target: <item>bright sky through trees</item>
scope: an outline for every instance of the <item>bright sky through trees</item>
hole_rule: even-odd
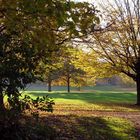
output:
[[[100,6],[99,5],[103,3],[111,2],[112,3],[114,1],[110,0],[75,0],[73,1],[80,2],[88,2],[94,4],[96,7],[97,5],[99,9]]]
[[[98,6],[98,2],[101,0],[74,0],[77,2],[87,2],[92,3],[96,5],[97,4]]]

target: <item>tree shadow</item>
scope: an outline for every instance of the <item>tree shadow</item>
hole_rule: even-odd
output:
[[[13,118],[10,122],[0,121],[0,128],[1,140],[13,140],[17,139],[26,140],[114,140],[137,139],[136,131],[135,130],[128,122],[122,121],[119,122],[119,119],[96,117],[88,117],[76,115],[57,115],[45,113],[44,115],[40,113],[40,117],[36,120],[36,117],[28,115],[23,115],[16,119]]]
[[[68,116],[63,115],[59,115],[55,116],[56,115],[50,115],[52,116],[48,116],[40,119],[46,120],[45,121],[46,125],[47,125],[52,128],[55,129],[55,139],[58,140],[99,140],[120,140],[132,138],[136,138],[135,131],[130,128],[125,130],[125,126],[123,131],[122,128],[119,130],[119,124],[113,122],[115,124],[111,124],[112,122],[110,122],[103,118],[99,117],[87,117],[72,115],[66,115]],[[113,125],[115,126],[113,129]],[[125,125],[124,123],[123,125]]]

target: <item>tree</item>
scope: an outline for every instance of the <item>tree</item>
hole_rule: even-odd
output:
[[[75,47],[74,49],[73,46],[69,46],[67,50],[65,51],[61,57],[62,57],[62,60],[63,66],[61,70],[62,76],[64,80],[67,84],[67,91],[70,92],[70,85],[72,78],[74,81],[74,79],[76,80],[77,79],[79,75],[83,75],[85,74],[83,70],[79,68],[74,65],[73,61],[76,61],[77,60],[75,52],[76,53],[78,51]]]
[[[65,11],[63,11],[61,10],[64,9],[62,8],[59,2],[57,5],[58,6],[60,11],[62,11],[61,13],[59,14],[63,15],[63,18],[59,18],[58,17],[54,16],[53,16],[48,19],[43,19],[43,25],[39,26],[44,30],[41,30],[41,37],[44,38],[43,41],[42,45],[47,47],[48,49],[46,52],[46,54],[43,59],[42,64],[43,67],[46,67],[46,71],[45,71],[47,78],[49,91],[51,91],[51,84],[54,79],[58,78],[59,68],[57,68],[56,63],[61,63],[59,62],[58,61],[60,56],[63,47],[67,50],[68,45],[71,41],[73,39],[77,37],[81,37],[86,36],[89,31],[94,25],[94,24],[98,22],[99,19],[97,18],[96,13],[97,12],[94,6],[94,5],[84,2],[85,3],[77,2],[68,2],[66,6],[65,4]],[[59,24],[56,23],[57,21],[56,19],[58,18],[58,23]],[[45,37],[49,38],[49,40],[47,39],[46,41]],[[63,23],[63,24],[60,23],[64,22]],[[59,54],[59,57],[56,57],[58,56]],[[49,24],[49,29],[48,27]],[[64,53],[64,48],[63,51]],[[50,57],[45,57],[48,56]]]
[[[64,64],[63,72],[63,76],[65,76],[65,78],[67,85],[67,91],[70,92],[70,85],[71,79],[75,81],[76,81],[80,78],[77,77],[82,76],[86,73],[82,70],[83,69],[77,68],[72,64],[68,61],[67,60]]]
[[[24,89],[28,83],[35,81],[37,72],[36,69],[41,61],[46,63],[52,52],[59,50],[58,46],[62,44],[66,41],[70,41],[70,39],[79,36],[84,36],[88,31],[88,27],[92,27],[92,24],[88,24],[87,20],[95,24],[98,20],[94,6],[87,3],[80,3],[70,2],[63,0],[59,1],[55,0],[29,0],[12,0],[14,1],[1,0],[0,3],[0,65],[0,107],[2,111],[4,108],[3,98],[4,94],[8,95],[9,100],[14,100],[14,102],[18,104],[19,96],[20,96],[19,89]],[[92,18],[89,16],[91,14]]]
[[[109,62],[114,70],[125,74],[130,77],[136,82],[137,86],[137,105],[140,105],[140,25],[140,1],[138,0],[125,0],[123,1],[119,0],[115,0],[112,4],[111,2],[106,6],[102,6],[103,11],[104,13],[103,18],[104,24],[100,26],[96,27],[96,32],[93,33],[94,41],[95,41],[93,46],[93,42],[90,42],[94,51],[98,53],[101,57],[102,61]]]
[[[48,25],[45,29],[42,22],[50,21],[46,19],[55,19],[53,24],[59,25],[64,23],[64,15],[63,13],[66,8],[67,3],[65,1],[57,2],[59,1],[52,2],[54,1],[50,1],[42,0],[44,1],[36,0],[30,0],[32,1],[24,0],[17,0],[11,1],[1,0],[0,3],[0,110],[4,110],[3,98],[5,94],[8,95],[9,101],[14,99],[14,103],[18,105],[19,95],[20,97],[19,89],[24,89],[27,84],[35,81],[36,72],[36,68],[38,65],[40,60],[47,56],[49,50],[53,49],[52,47],[43,43],[48,44],[53,37],[50,39],[48,35],[44,40],[44,35],[51,29]]]
[[[60,61],[60,58],[62,57],[58,56],[57,55],[55,52],[54,55],[50,57],[50,59],[47,64],[44,64],[44,63],[40,65],[39,69],[41,72],[43,82],[46,82],[48,86],[48,92],[51,92],[52,90],[52,84],[54,80],[58,79],[61,75],[61,69],[62,65]]]
[[[77,76],[73,78],[72,83],[74,86],[78,87],[78,89],[79,91],[82,86],[89,86],[94,85],[97,74],[95,73],[96,71],[97,62],[98,64],[95,54],[89,50],[88,51],[86,50],[82,50],[82,48],[80,48],[80,44],[78,45],[79,47],[75,52],[76,59],[74,60],[73,61],[74,66],[78,69],[78,68],[82,70],[84,72],[79,73],[79,75],[77,75]]]
[[[18,88],[23,89],[27,83],[33,82],[34,80],[34,71],[36,64],[37,66],[38,60],[37,62],[38,57],[36,49],[38,49],[30,42],[32,42],[31,33],[27,31],[31,26],[30,25],[31,20],[27,21],[26,18],[31,14],[25,14],[22,7],[25,3],[21,5],[22,1],[19,5],[18,1],[10,2],[4,1],[4,0],[0,2],[0,13],[1,17],[0,22],[0,70],[0,110],[4,110],[4,105],[3,100],[4,92],[8,95],[9,99],[14,98],[15,100],[15,104],[18,104],[18,97],[20,94],[18,90]],[[34,22],[31,24],[34,25]]]

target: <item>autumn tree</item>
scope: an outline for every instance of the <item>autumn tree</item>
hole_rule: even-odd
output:
[[[32,15],[33,11],[28,9],[29,8],[26,4],[31,4],[26,1],[7,1],[3,0],[1,1],[0,2],[0,52],[0,110],[4,110],[4,105],[3,100],[4,94],[7,94],[9,99],[10,99],[14,98],[15,104],[18,104],[18,97],[20,94],[18,90],[18,88],[23,89],[27,83],[33,82],[35,78],[34,75],[35,66],[37,65],[39,59],[38,48],[38,47],[34,45],[33,41],[32,26],[36,26],[37,19]],[[33,5],[35,4],[34,2]]]
[[[63,44],[66,41],[70,41],[71,38],[75,38],[77,36],[81,37],[86,35],[89,31],[98,21],[99,20],[96,15],[96,10],[94,6],[90,4],[86,3],[77,3],[63,0],[59,1],[55,0],[41,0],[12,0],[14,1],[1,0],[0,3],[0,65],[0,106],[1,110],[4,109],[3,97],[6,94],[10,100],[14,99],[15,104],[18,103],[19,95],[20,97],[19,89],[24,89],[28,83],[35,81],[37,72],[36,68],[41,61],[47,64],[49,58],[52,54],[53,51],[59,51],[59,45]]]
[[[79,44],[77,46],[76,44],[77,51],[75,51],[75,54],[76,58],[77,59],[73,60],[73,65],[74,63],[75,67],[80,69],[85,73],[77,75],[77,77],[76,77],[72,80],[72,84],[78,88],[79,91],[81,87],[85,86],[89,86],[94,85],[95,81],[97,75],[95,74],[97,66],[97,62],[98,64],[95,54],[92,53],[91,50],[83,50],[85,49],[81,48],[81,45]]]
[[[48,76],[48,85],[51,92],[51,83],[56,77],[57,79],[56,73],[61,72],[57,68],[55,63],[60,63],[58,62],[59,58],[58,59],[57,55],[62,58],[60,53],[61,51],[62,45],[67,50],[68,45],[66,44],[70,44],[71,40],[78,37],[80,38],[86,36],[88,32],[92,29],[94,25],[100,21],[96,15],[97,10],[95,9],[94,5],[84,2],[85,3],[77,2],[68,2],[65,10],[61,14],[63,15],[63,19],[59,18],[58,21],[61,23],[63,20],[63,25],[61,24],[56,24],[56,18],[58,18],[54,16],[49,18],[50,19],[44,19],[43,21],[43,25],[41,25],[41,29],[43,26],[43,30],[41,30],[41,35],[44,40],[42,41],[46,42],[41,45],[46,46],[44,45],[49,46],[47,52],[44,56],[43,62],[42,64],[44,65],[43,68],[46,64],[46,73]],[[62,8],[59,6],[61,5],[57,5],[61,10],[62,12]],[[45,38],[49,38],[49,40],[45,41]],[[68,63],[64,66],[66,67],[67,64],[68,67]],[[49,57],[45,58],[46,55]],[[50,26],[49,27],[49,28],[46,27]],[[55,69],[54,67],[55,64]]]
[[[67,84],[67,91],[70,92],[71,80],[77,79],[78,75],[83,75],[84,73],[84,71],[83,70],[79,68],[74,65],[73,61],[76,61],[77,60],[76,55],[77,54],[75,54],[78,50],[72,46],[68,45],[67,46],[66,45],[67,49],[65,47],[65,49],[61,55],[61,68],[59,72],[59,76],[60,75],[58,82],[60,80]]]
[[[78,68],[77,68],[72,64],[71,64],[69,60],[66,60],[64,63],[64,65],[63,72],[62,72],[67,84],[67,91],[70,92],[71,80],[76,81],[80,82],[78,81],[82,79],[79,79],[79,76],[83,76],[85,73],[82,69]]]
[[[33,82],[36,78],[35,79],[36,72],[36,68],[40,60],[42,60],[47,57],[49,57],[49,51],[52,51],[56,47],[55,45],[64,42],[60,38],[58,42],[52,40],[58,40],[57,38],[61,36],[61,32],[67,30],[72,33],[68,28],[60,28],[64,23],[66,27],[73,24],[70,23],[66,25],[65,21],[69,19],[71,15],[67,12],[71,9],[66,1],[52,1],[42,0],[44,1],[36,0],[30,0],[32,1],[24,0],[16,0],[12,1],[2,0],[0,2],[0,109],[4,111],[4,105],[3,98],[5,94],[8,95],[9,100],[14,100],[15,104],[18,104],[19,95],[20,97],[19,89],[24,89],[27,84]],[[56,29],[59,29],[60,36],[57,36],[58,30]],[[55,30],[56,33],[54,37],[54,32],[49,30]]]
[[[107,5],[103,5],[102,3],[103,16],[102,16],[104,24],[95,28],[94,32],[91,37],[93,37],[89,42],[93,45],[91,45],[95,52],[97,52],[101,57],[102,61],[111,63],[112,69],[125,74],[130,77],[136,82],[137,86],[137,105],[140,105],[140,25],[140,1],[138,0],[126,0],[122,1],[120,0],[116,0],[114,1],[108,1]],[[90,41],[93,40],[94,37],[94,42],[91,42]]]
[[[52,91],[52,84],[54,80],[58,79],[61,75],[61,70],[63,66],[63,62],[62,64],[61,60],[62,59],[61,55],[64,50],[63,51],[63,47],[60,47],[58,51],[54,51],[50,53],[52,54],[49,54],[49,58],[47,58],[47,62],[45,61],[46,62],[41,62],[39,66],[39,69],[38,69],[40,72],[40,74],[42,78],[41,78],[43,82],[47,83],[49,93],[50,92]]]

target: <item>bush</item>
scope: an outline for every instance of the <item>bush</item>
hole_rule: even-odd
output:
[[[1,140],[13,140],[17,139],[24,140],[33,140],[31,139],[38,140],[46,140],[46,138],[50,138],[53,134],[53,130],[47,126],[44,126],[39,123],[39,111],[42,111],[53,112],[53,108],[54,102],[52,98],[51,100],[48,96],[38,97],[35,99],[34,99],[29,96],[25,95],[23,98],[13,97],[15,96],[8,97],[8,106],[7,110],[3,113],[0,112],[0,130]],[[31,116],[30,115],[29,119],[25,112],[27,111],[27,109]],[[44,133],[43,135],[41,134]]]

